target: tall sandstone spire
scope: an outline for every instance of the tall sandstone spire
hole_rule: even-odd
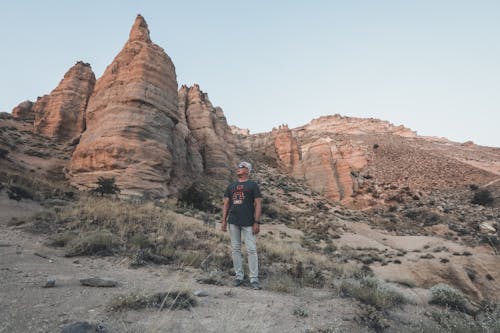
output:
[[[179,113],[185,117],[182,121],[186,124],[199,146],[199,150],[203,160],[204,170],[206,174],[216,180],[225,181],[229,179],[231,170],[235,168],[235,143],[234,136],[220,107],[214,107],[208,98],[207,94],[203,92],[197,84],[190,87],[183,85],[179,91]]]
[[[35,132],[54,138],[61,140],[70,140],[80,135],[85,127],[85,110],[96,81],[95,76],[89,64],[80,61],[68,70],[59,84],[51,93],[40,98],[37,101],[32,107],[34,114],[34,128]]]
[[[178,135],[183,131],[175,127],[179,122],[178,98],[175,68],[171,60],[161,47],[151,42],[147,24],[142,16],[138,15],[130,32],[129,38],[123,48],[96,83],[94,91],[89,100],[86,115],[87,129],[83,134],[69,164],[68,173],[71,179],[71,183],[80,188],[92,188],[99,177],[115,177],[124,195],[142,195],[146,193],[153,195],[162,196],[170,194],[175,186],[179,186],[179,179],[189,174],[202,172],[201,158],[196,150],[187,147],[189,140]]]

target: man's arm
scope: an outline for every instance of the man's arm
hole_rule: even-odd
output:
[[[260,223],[262,207],[262,201],[260,197],[256,198],[255,198],[254,204],[255,208],[254,222],[252,230],[254,235],[258,234],[260,231]]]
[[[224,197],[223,209],[221,224],[221,230],[225,232],[226,230],[227,232],[227,217],[229,209],[230,204],[229,203],[229,199],[228,197]]]

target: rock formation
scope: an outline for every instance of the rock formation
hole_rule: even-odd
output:
[[[33,109],[33,102],[32,102],[28,100],[21,103],[12,110],[12,116],[16,119],[30,121],[34,121],[35,117],[35,115]]]
[[[297,168],[300,162],[301,157],[299,149],[298,143],[292,132],[287,125],[284,125],[279,127],[274,140],[274,145],[279,163],[282,168],[288,172],[286,173],[292,174]]]
[[[359,163],[358,158],[363,155],[359,149],[354,147],[346,142],[336,142],[329,138],[320,138],[309,144],[304,146],[303,156],[301,166],[303,179],[315,190],[330,199],[336,201],[351,200],[351,196],[355,193],[358,185],[353,177],[352,173],[360,170],[366,165],[366,158],[363,163]]]
[[[73,67],[69,69],[57,87],[48,95],[42,97],[37,100],[32,109],[35,115],[34,129],[36,133],[62,140],[69,140],[80,135],[85,127],[85,111],[89,97],[94,87],[95,81],[95,77],[90,65],[82,62],[77,62]]]
[[[251,130],[247,129],[240,128],[234,125],[231,125],[230,128],[233,134],[237,135],[241,135],[246,136],[250,135],[250,131]]]
[[[236,163],[235,159],[234,136],[220,107],[214,107],[208,98],[207,94],[201,91],[199,86],[195,84],[191,88],[183,85],[179,91],[179,106],[180,114],[185,114],[185,121],[189,130],[197,141],[203,161],[205,173],[217,180],[225,181],[229,179],[231,170],[233,169]]]
[[[94,91],[89,100],[86,114],[87,127],[73,155],[68,169],[71,183],[81,188],[94,187],[98,176],[115,177],[124,195],[142,195],[146,193],[155,196],[164,196],[176,191],[174,187],[182,185],[182,178],[187,174],[193,177],[202,171],[200,157],[190,145],[189,133],[182,126],[182,119],[178,109],[178,98],[175,68],[171,60],[161,47],[151,42],[147,24],[142,16],[138,15],[130,32],[129,38],[123,48],[96,83]]]

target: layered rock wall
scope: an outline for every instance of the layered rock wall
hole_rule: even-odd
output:
[[[85,112],[89,98],[93,90],[96,81],[95,76],[89,64],[81,62],[77,62],[73,67],[69,69],[57,87],[48,95],[39,98],[32,108],[34,115],[34,132],[60,140],[70,140],[80,135],[83,131],[85,127]]]
[[[199,150],[203,160],[204,170],[206,174],[216,180],[225,181],[230,179],[231,170],[234,169],[236,163],[235,148],[235,138],[220,107],[214,107],[208,98],[207,94],[201,91],[199,86],[196,84],[190,87],[182,86],[179,92],[179,113],[186,118],[180,121],[185,122],[187,127],[198,144]]]
[[[176,75],[174,65],[163,49],[152,42],[149,36],[148,26],[140,14],[136,19],[126,44],[96,83],[95,88],[87,107],[87,127],[71,159],[68,173],[73,184],[81,188],[92,188],[99,176],[116,177],[123,194],[164,196],[175,192],[177,187],[182,185],[188,175],[193,176],[202,172],[201,159],[187,130],[183,125],[182,118],[179,113]]]
[[[292,174],[297,171],[301,158],[301,154],[298,143],[292,132],[287,125],[281,125],[276,133],[274,141],[274,145],[276,153],[280,166],[290,174]]]

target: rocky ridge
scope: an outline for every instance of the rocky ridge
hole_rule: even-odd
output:
[[[334,201],[339,201],[352,207],[362,208],[373,205],[391,203],[402,195],[412,198],[421,197],[424,192],[429,193],[434,187],[451,188],[471,183],[484,184],[499,178],[498,165],[499,149],[494,148],[464,145],[448,141],[416,136],[416,133],[401,126],[395,126],[387,122],[374,119],[360,119],[335,115],[318,118],[303,126],[291,129],[284,125],[270,132],[251,135],[238,135],[239,145],[247,152],[253,152],[256,158],[262,160],[276,160],[282,171],[304,181],[313,189]]]

